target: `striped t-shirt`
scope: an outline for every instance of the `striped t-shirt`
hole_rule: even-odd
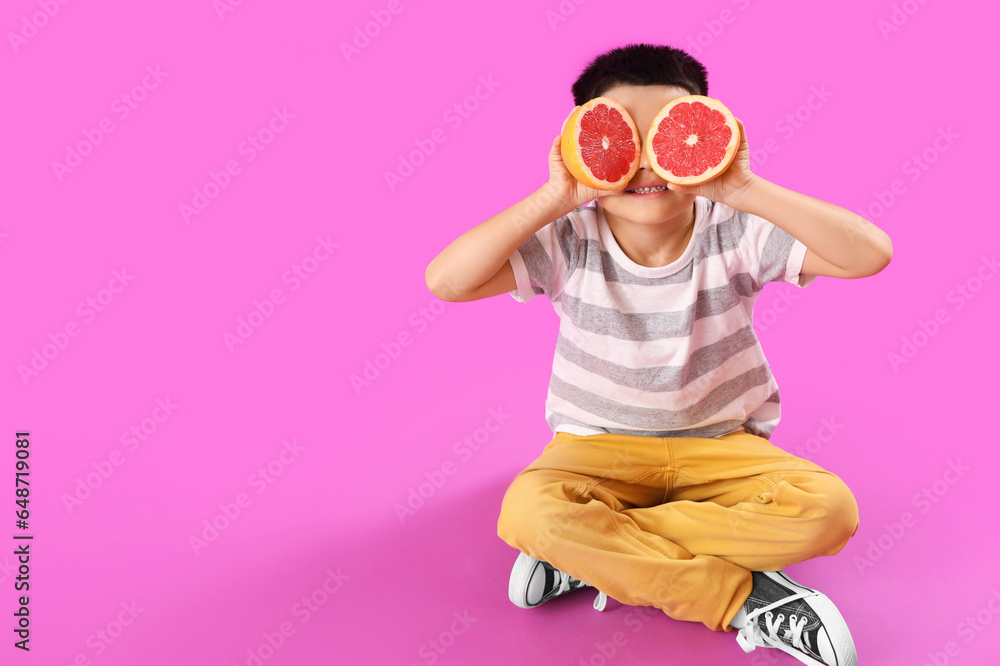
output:
[[[805,288],[816,276],[799,274],[807,247],[781,228],[764,219],[698,196],[693,234],[683,255],[665,267],[644,267],[630,260],[615,240],[598,199],[567,214],[534,233],[510,257],[517,287],[510,296],[523,303],[542,293],[551,300],[561,320],[545,408],[546,420],[552,430],[582,435],[609,433],[669,437],[716,437],[745,428],[749,432],[769,439],[780,419],[779,390],[752,325],[753,306],[764,284],[777,279]]]

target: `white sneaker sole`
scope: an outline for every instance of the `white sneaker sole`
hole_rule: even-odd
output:
[[[529,605],[526,598],[526,592],[527,584],[534,568],[541,565],[538,560],[522,552],[519,555],[513,566],[509,583],[509,597],[511,602],[519,608],[528,609],[537,607],[537,605]]]

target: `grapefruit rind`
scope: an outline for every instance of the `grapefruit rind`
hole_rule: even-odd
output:
[[[597,97],[576,108],[565,121],[561,133],[561,153],[563,161],[570,173],[580,182],[590,188],[602,190],[616,190],[626,186],[638,170],[641,159],[640,137],[634,122],[624,107],[609,98]],[[594,175],[584,162],[581,154],[580,139],[582,131],[582,119],[585,114],[601,104],[619,112],[632,131],[632,138],[635,148],[635,154],[628,171],[615,181],[604,180]]]
[[[708,182],[725,172],[734,159],[740,143],[740,130],[733,115],[726,106],[716,99],[699,95],[689,95],[674,99],[663,107],[654,119],[647,133],[645,147],[650,165],[654,172],[666,181],[680,185],[697,185]],[[723,158],[716,166],[711,167],[701,174],[690,176],[676,176],[668,169],[660,165],[659,161],[653,147],[654,139],[661,122],[678,104],[699,102],[723,114],[732,133]]]

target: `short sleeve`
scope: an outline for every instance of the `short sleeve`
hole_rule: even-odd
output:
[[[508,293],[518,302],[529,302],[535,295],[543,294],[552,301],[557,301],[560,297],[568,277],[575,267],[580,250],[580,238],[569,216],[563,216],[544,227],[528,238],[509,258],[514,274],[517,289]]]
[[[760,286],[773,281],[783,281],[791,283],[800,288],[804,288],[813,282],[817,276],[802,274],[801,270],[807,248],[803,243],[781,228],[766,219],[748,213],[738,212],[745,224],[744,231],[739,243],[739,248],[752,278]]]

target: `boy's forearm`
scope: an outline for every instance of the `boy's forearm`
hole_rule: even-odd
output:
[[[756,176],[740,199],[731,205],[736,208],[768,220],[789,233],[821,258],[858,277],[868,276],[880,272],[892,258],[892,243],[888,235],[866,219],[842,207],[787,189]]]
[[[472,291],[496,274],[517,248],[535,232],[562,216],[574,210],[575,206],[554,196],[547,186],[543,185],[524,199],[468,231],[451,243],[431,261],[426,271],[426,281],[432,292],[442,297],[455,296]]]

